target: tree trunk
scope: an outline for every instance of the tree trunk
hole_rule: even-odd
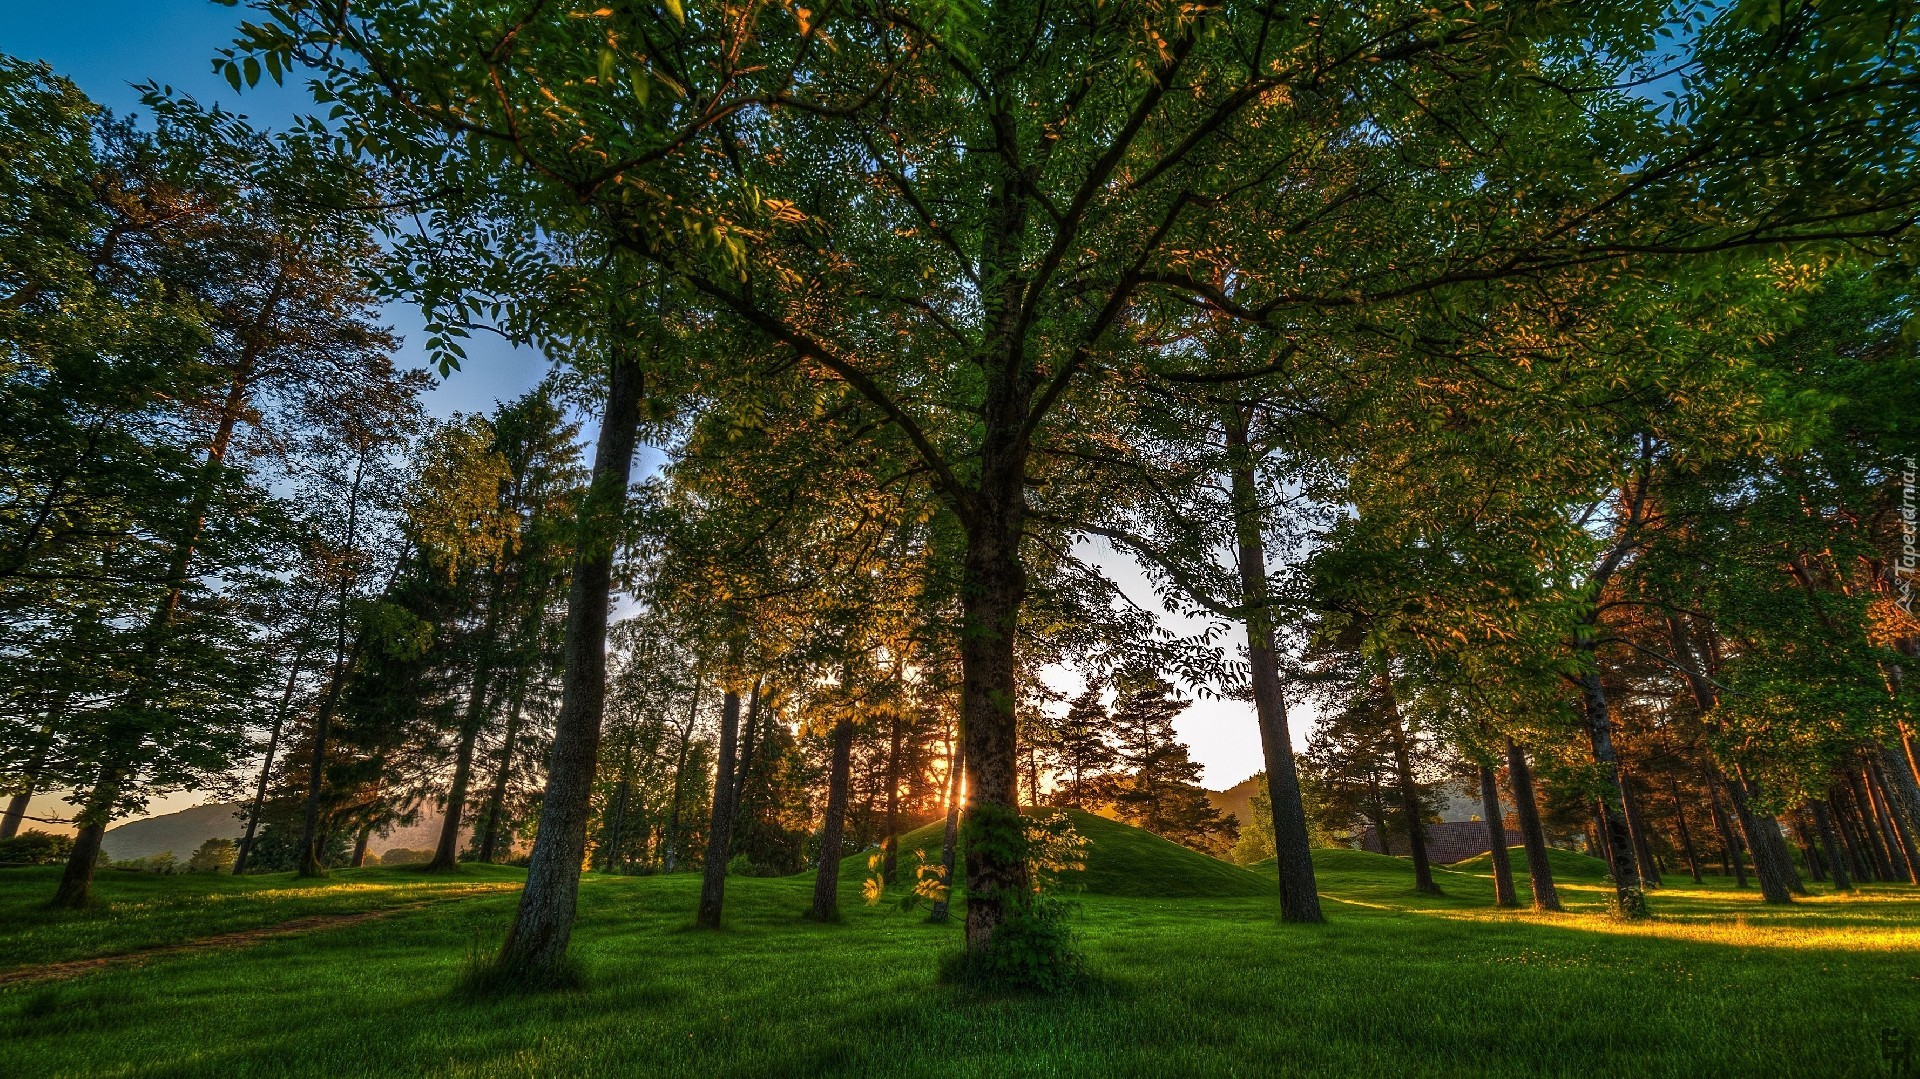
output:
[[[1859,817],[1868,850],[1872,859],[1876,877],[1883,881],[1891,881],[1896,878],[1892,857],[1885,841],[1884,832],[1878,820],[1878,808],[1866,791],[1857,769],[1847,769],[1846,777],[1853,804]]]
[[[1622,779],[1612,742],[1610,710],[1600,675],[1595,667],[1578,677],[1594,760],[1601,768],[1604,788],[1597,805],[1603,841],[1608,851],[1615,881],[1614,911],[1619,917],[1640,918],[1649,914],[1637,866],[1637,857],[1623,811],[1615,806],[1621,800]],[[1598,662],[1592,655],[1591,629],[1583,629],[1580,646],[1588,653],[1590,666]]]
[[[48,710],[48,716],[34,743],[30,759],[21,777],[22,787],[11,796],[3,817],[0,817],[0,839],[9,839],[17,835],[52,748],[54,738],[64,714],[70,691],[63,689],[57,693]]]
[[[1528,762],[1521,747],[1509,737],[1506,745],[1510,786],[1528,863],[1533,909],[1544,912],[1557,912],[1562,910],[1554,880]]]
[[[809,917],[817,921],[829,922],[839,920],[838,893],[843,839],[851,776],[851,753],[855,726],[851,719],[844,718],[835,723],[830,736],[831,760],[829,775],[828,798],[823,823],[818,867]]]
[[[1830,817],[1820,799],[1816,798],[1809,801],[1809,807],[1824,850],[1835,892],[1848,892],[1853,890],[1845,858]]]
[[[723,913],[725,882],[731,842],[733,818],[732,794],[734,787],[733,775],[742,702],[736,690],[728,689],[723,699],[719,752],[712,802],[709,835],[696,923],[700,928],[719,929]]]
[[[1685,814],[1685,807],[1675,778],[1669,775],[1669,791],[1673,804],[1677,831],[1693,882],[1697,884],[1703,884],[1703,876],[1697,851],[1692,839],[1690,829]]]
[[[606,635],[613,560],[628,491],[643,389],[643,374],[621,342],[613,350],[607,405],[598,439],[589,491],[580,508],[580,520],[562,649],[562,698],[549,757],[547,782],[525,888],[499,960],[500,969],[532,981],[547,981],[563,974],[575,909],[604,709],[606,674]]]
[[[663,863],[665,872],[672,873],[676,869],[684,774],[691,744],[691,734],[696,721],[701,692],[701,676],[697,671],[686,720],[682,727],[671,791],[668,826],[664,841]]]
[[[1829,788],[1828,805],[1832,812],[1835,825],[1849,860],[1849,867],[1854,879],[1860,882],[1869,882],[1877,879],[1874,874],[1874,867],[1862,834],[1857,827],[1851,811],[1848,791],[1843,783],[1835,782]]]
[[[1726,862],[1731,863],[1728,872],[1736,877],[1736,887],[1744,889],[1748,886],[1747,874],[1742,860],[1740,843],[1721,802],[1719,793],[1721,784],[1717,780],[1717,770],[1710,767],[1705,776],[1713,819],[1722,841]]]
[[[458,844],[471,777],[475,744],[486,719],[500,604],[497,595],[500,582],[497,574],[489,574],[490,583],[474,672],[462,725],[454,775],[445,803],[445,812],[436,852],[426,871],[431,872],[453,871],[458,865]]]
[[[1909,855],[1910,844],[1896,804],[1892,802],[1879,774],[1875,761],[1868,759],[1861,767],[1865,789],[1872,800],[1888,851],[1890,864],[1897,878],[1905,878],[1911,883],[1920,884],[1920,874],[1914,871],[1914,861]]]
[[[1389,673],[1382,673],[1381,678],[1384,699],[1388,710],[1398,784],[1401,796],[1403,819],[1416,881],[1416,891],[1437,895],[1444,894],[1433,879],[1426,846],[1425,825],[1421,811],[1418,788],[1415,784],[1405,730],[1400,719]]]
[[[516,677],[500,754],[499,764],[489,792],[479,854],[479,861],[490,864],[496,861],[497,849],[502,830],[501,819],[504,812],[504,801],[510,781],[517,740],[523,718],[524,699],[526,678],[524,674]]]
[[[960,802],[964,789],[964,740],[956,730],[953,747],[950,752],[946,815],[942,849],[941,892],[933,904],[929,919],[932,923],[943,924],[949,920],[950,900],[955,868]]]
[[[1653,887],[1663,887],[1664,883],[1654,860],[1644,817],[1639,811],[1637,796],[1630,780],[1623,771],[1621,793],[1623,814],[1626,821],[1636,855],[1636,863],[1642,880]]]
[[[614,873],[623,861],[620,854],[627,811],[631,796],[630,757],[623,765],[621,776],[617,784],[613,809],[608,827],[603,864],[603,872]]]
[[[1273,827],[1282,921],[1309,924],[1323,922],[1290,729],[1289,716],[1274,637],[1262,523],[1254,465],[1249,449],[1247,423],[1237,405],[1226,413],[1226,441],[1230,456],[1231,500],[1235,521],[1237,565],[1247,638],[1251,688],[1262,747]]]
[[[1496,778],[1492,766],[1481,764],[1479,771],[1483,816],[1487,824],[1496,895],[1496,907],[1513,908],[1518,906],[1504,827],[1504,818],[1500,811]]]
[[[962,574],[962,727],[971,780],[966,814],[967,917],[966,936],[968,949],[986,948],[998,926],[1026,903],[1029,887],[1024,824],[1018,811],[1018,763],[1014,704],[1017,698],[1016,635],[1018,617],[1028,586],[1018,549],[1024,523],[1024,458],[1017,464],[991,461],[982,466],[990,476],[1012,467],[1019,470],[982,486],[999,497],[982,497],[969,533]]]
[[[351,863],[352,868],[364,868],[373,827],[373,823],[369,821],[359,829],[352,852]]]
[[[1808,874],[1814,882],[1825,882],[1827,878],[1823,859],[1818,850],[1818,840],[1803,808],[1791,817],[1794,832],[1798,838],[1804,861],[1808,869]]]
[[[320,819],[326,752],[332,720],[349,673],[357,659],[360,648],[359,634],[352,649],[338,660],[326,694],[316,714],[314,733],[314,745],[309,763],[307,788],[303,809],[303,825],[298,857],[297,875],[301,877],[323,876],[325,871],[321,856],[324,843]]]
[[[237,876],[245,872],[253,849],[259,818],[284,725],[290,711],[291,701],[306,654],[304,647],[296,655],[289,669],[288,678],[271,724],[269,738],[254,796],[248,808],[243,836],[239,844],[232,873]]]

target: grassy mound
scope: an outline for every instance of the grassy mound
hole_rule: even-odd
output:
[[[1607,865],[1603,860],[1575,852],[1549,847],[1548,861],[1556,880],[1603,881],[1607,875]],[[1465,860],[1449,867],[1460,873],[1491,874],[1491,854],[1487,853]],[[1517,846],[1510,848],[1510,860],[1515,876],[1524,877],[1526,873],[1526,858],[1524,849]]]
[[[1150,832],[1075,809],[1065,810],[1079,834],[1088,840],[1085,872],[1071,875],[1066,883],[1093,894],[1146,898],[1193,898],[1265,896],[1273,887],[1255,873],[1182,846]],[[944,822],[936,822],[899,837],[901,880],[910,880],[915,851],[923,851],[929,863],[939,859],[944,833]],[[842,860],[842,880],[858,880],[867,876],[870,852],[862,851]]]

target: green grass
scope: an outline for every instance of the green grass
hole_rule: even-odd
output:
[[[1556,883],[1561,880],[1596,881],[1604,880],[1608,872],[1607,864],[1603,860],[1587,855],[1555,848],[1548,848],[1548,858]],[[1515,846],[1509,849],[1510,863],[1519,887],[1526,888],[1527,863],[1524,848]],[[1491,854],[1487,853],[1465,860],[1450,867],[1456,870],[1491,875]]]
[[[300,880],[290,873],[256,875],[188,874],[173,876],[106,870],[97,874],[92,905],[84,911],[59,911],[46,907],[62,871],[56,867],[0,869],[0,974],[23,966],[76,960],[159,947],[218,934],[261,929],[304,918],[358,913],[488,890],[515,890],[525,874],[513,868],[463,865],[458,873],[429,875],[414,867],[340,870],[321,880]]]
[[[1655,921],[1627,926],[1604,918],[1605,881],[1566,880],[1567,915],[1493,912],[1489,877],[1457,868],[1439,871],[1446,897],[1414,896],[1405,862],[1357,852],[1319,852],[1327,926],[1280,925],[1264,877],[1257,897],[1160,899],[1084,894],[1075,923],[1096,980],[1085,991],[1056,998],[981,999],[936,982],[938,958],[960,946],[960,928],[858,901],[858,874],[846,878],[844,924],[804,922],[811,879],[730,879],[725,931],[689,930],[699,882],[691,876],[585,879],[573,949],[590,975],[585,990],[544,996],[465,1001],[452,990],[470,957],[493,949],[514,905],[511,894],[483,895],[251,947],[168,955],[63,981],[0,988],[0,1076],[255,1075],[1085,1076],[1104,1075],[1880,1075],[1880,1029],[1920,1033],[1920,891],[1884,886],[1844,899],[1821,896],[1780,913],[1722,884],[1654,893]],[[165,878],[143,899],[156,910],[217,904],[194,878]],[[24,911],[52,889],[47,877],[0,873],[0,911]],[[360,882],[344,873],[328,886],[349,890]],[[134,925],[149,918],[144,905],[124,915]],[[35,931],[57,937],[59,918]]]

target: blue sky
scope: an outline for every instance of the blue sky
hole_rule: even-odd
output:
[[[96,0],[86,4],[23,0],[0,0],[0,51],[21,59],[45,61],[95,100],[119,113],[140,112],[136,84],[151,80],[206,102],[217,102],[265,127],[285,127],[293,116],[314,111],[302,81],[293,77],[282,87],[263,80],[263,85],[238,94],[211,70],[215,51],[227,44],[246,12],[203,0]],[[547,370],[544,358],[534,351],[516,350],[493,337],[479,335],[469,343],[470,361],[429,395],[428,406],[437,415],[489,409],[496,400],[509,399],[529,390]],[[425,338],[418,315],[405,304],[389,307],[385,317],[406,342],[402,359],[407,366],[426,366],[424,355],[415,343]]]

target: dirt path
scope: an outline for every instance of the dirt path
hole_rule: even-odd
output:
[[[0,988],[32,982],[68,979],[108,968],[140,964],[151,959],[224,949],[242,948],[270,940],[333,929],[415,911],[441,904],[482,896],[503,894],[519,890],[520,884],[472,888],[426,900],[348,913],[313,915],[271,925],[83,959],[28,966],[0,972]]]

